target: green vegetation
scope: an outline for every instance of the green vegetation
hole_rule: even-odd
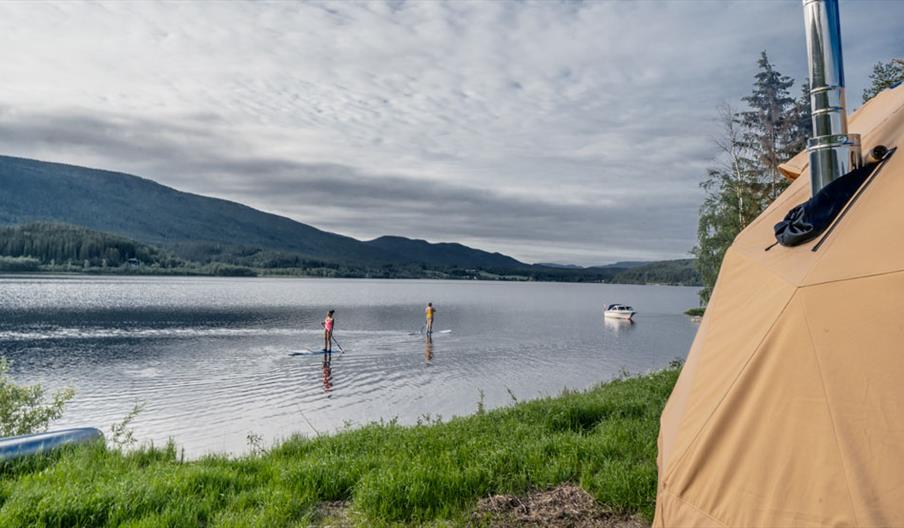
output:
[[[119,236],[70,225],[50,223],[34,223],[0,228],[0,272],[42,271],[160,275],[204,275],[237,277],[276,276],[366,278],[415,278],[530,281],[653,283],[695,285],[700,283],[690,260],[666,261],[638,265],[634,263],[596,268],[561,268],[522,264],[499,254],[495,258],[513,261],[512,267],[462,267],[442,264],[438,261],[431,265],[423,263],[368,265],[355,265],[309,259],[296,253],[213,243],[180,243],[167,249],[144,244]],[[424,246],[440,247],[450,261],[465,262],[471,249],[455,244],[428,244],[422,241],[401,242],[386,236],[381,243],[417,247],[417,252],[428,253]]]
[[[656,443],[659,415],[677,377],[677,368],[635,378],[617,380],[585,392],[569,392],[557,397],[527,402],[487,412],[480,404],[476,415],[446,421],[426,417],[416,426],[404,427],[390,421],[310,439],[296,437],[266,452],[235,459],[219,456],[184,462],[172,444],[162,448],[145,448],[125,454],[99,446],[84,446],[9,465],[0,474],[0,525],[7,527],[34,526],[79,526],[168,527],[305,526],[319,522],[315,508],[323,501],[346,500],[360,526],[431,524],[463,526],[479,498],[494,493],[520,493],[576,481],[602,504],[621,512],[653,515],[656,487]]]
[[[870,81],[870,86],[864,89],[863,98],[864,103],[876,96],[879,92],[904,82],[904,58],[895,58],[886,63],[880,62],[876,63],[873,68],[873,72],[869,75]]]
[[[692,317],[702,317],[705,313],[705,308],[703,307],[695,307],[689,309],[685,311],[685,314]]]
[[[45,391],[40,385],[22,386],[13,383],[8,374],[9,366],[5,358],[0,357],[0,437],[26,434],[45,431],[50,423],[58,419],[62,416],[65,403],[73,397],[74,393],[71,389],[62,390],[54,393],[48,402]]]
[[[623,284],[661,284],[695,286],[700,284],[700,278],[693,259],[680,259],[667,261],[653,262],[620,271],[614,276],[611,282]]]
[[[28,257],[10,257],[0,256],[0,272],[26,272],[39,271],[40,269],[41,261],[37,259]]]
[[[76,264],[80,267],[117,267],[128,264],[130,259],[163,267],[176,267],[184,265],[184,262],[167,255],[158,249],[117,236],[71,225],[50,223],[33,223],[19,226],[0,227],[0,254],[15,257],[28,257],[33,262],[52,266]]]
[[[511,269],[531,267],[510,257],[455,244],[436,244],[399,237],[386,237],[365,241],[324,231],[290,219],[256,210],[238,203],[182,192],[136,176],[82,167],[4,156],[0,157],[0,225],[21,225],[40,221],[82,226],[96,232],[111,233],[150,246],[162,248],[182,259],[203,264],[213,261],[253,268],[318,267],[315,263],[327,263],[366,274],[388,265],[415,269],[423,265],[436,269],[452,268]]]
[[[771,203],[788,184],[778,170],[780,164],[804,149],[810,133],[810,103],[807,84],[802,85],[801,95],[796,100],[789,92],[794,83],[793,79],[778,72],[763,51],[758,61],[759,71],[755,74],[752,93],[742,99],[748,107],[740,112],[725,104],[719,110],[720,135],[715,141],[716,163],[708,169],[701,186],[706,194],[698,219],[698,243],[693,251],[703,287],[700,292],[701,303],[707,303],[714,287],[725,253],[737,235]]]
[[[247,276],[257,275],[368,278],[424,278],[447,279],[535,281],[698,284],[683,268],[672,276],[661,269],[649,271],[647,280],[637,273],[619,274],[635,267],[635,263],[617,263],[611,266],[586,268],[530,265],[502,254],[484,251],[455,243],[435,243],[388,235],[368,241],[357,240],[228,201],[186,193],[132,175],[0,155],[0,225],[15,226],[0,230],[0,256],[38,258],[40,271],[71,272]],[[30,261],[26,270],[15,266],[1,271],[34,271],[35,263]]]

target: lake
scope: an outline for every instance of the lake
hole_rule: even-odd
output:
[[[140,401],[146,406],[132,424],[138,439],[159,444],[172,437],[190,458],[216,451],[237,454],[248,451],[248,434],[260,435],[265,446],[294,433],[313,435],[382,419],[409,424],[424,416],[448,418],[473,413],[481,399],[487,408],[590,386],[627,372],[638,373],[665,367],[673,359],[685,357],[697,327],[681,312],[697,303],[697,288],[623,285],[462,281],[261,278],[255,279],[28,275],[0,277],[0,352],[12,362],[11,374],[18,383],[41,383],[50,388],[72,387],[78,393],[55,428],[90,425],[107,431]],[[323,348],[320,322],[329,308],[337,310],[335,336],[345,353],[335,348],[330,361],[305,351]],[[601,310],[606,303],[631,303],[639,312],[634,323],[604,320]],[[419,334],[428,300],[438,308],[432,341]]]

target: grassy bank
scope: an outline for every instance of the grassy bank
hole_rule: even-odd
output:
[[[619,512],[652,516],[655,501],[657,420],[678,373],[674,369],[634,378],[614,381],[588,391],[532,401],[441,423],[434,420],[407,428],[392,423],[376,424],[314,439],[294,438],[263,454],[233,459],[218,456],[182,463],[174,446],[124,454],[98,446],[75,449],[3,468],[0,478],[0,526],[82,526],[171,527],[306,526],[318,523],[317,506],[325,501],[348,500],[355,518],[362,527],[418,524],[463,525],[480,497],[498,493],[518,494],[567,482],[577,483],[603,504]]]

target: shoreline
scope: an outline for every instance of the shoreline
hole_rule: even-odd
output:
[[[220,275],[208,273],[192,272],[172,272],[164,271],[158,272],[114,271],[99,271],[91,270],[87,271],[47,270],[30,270],[28,271],[0,271],[0,277],[78,276],[133,277],[194,277],[244,279],[340,279],[430,281],[471,282],[514,282],[537,283],[574,284],[595,284],[700,288],[700,284],[669,283],[655,282],[646,283],[630,282],[582,281],[554,280],[539,280],[531,278],[521,278],[517,279],[497,278],[431,277],[373,277],[353,275],[346,276],[342,275],[330,276],[311,274],[262,273],[255,275]]]
[[[145,446],[125,454],[99,445],[71,449],[9,465],[0,477],[0,485],[8,491],[0,497],[0,524],[7,526],[86,524],[100,526],[177,524],[299,526],[322,525],[330,519],[319,514],[324,504],[342,503],[356,526],[435,523],[465,524],[483,498],[499,495],[515,496],[577,484],[604,510],[620,518],[651,520],[656,495],[656,443],[659,416],[679,372],[678,367],[610,381],[584,391],[567,391],[558,396],[519,402],[487,412],[478,406],[476,414],[445,420],[428,416],[412,427],[384,421],[313,438],[295,436],[273,447],[244,456],[211,455],[195,461],[183,461],[174,442],[162,447]]]

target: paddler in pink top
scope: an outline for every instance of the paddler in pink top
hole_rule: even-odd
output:
[[[333,318],[334,310],[329,310],[323,322],[321,323],[324,328],[324,352],[331,353],[332,343],[332,338],[335,319]]]

